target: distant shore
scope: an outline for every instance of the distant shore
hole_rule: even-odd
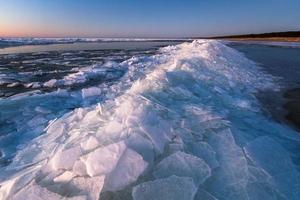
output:
[[[250,37],[246,38],[221,38],[222,40],[237,41],[261,41],[278,42],[300,42],[300,37],[263,37],[259,38],[255,37],[252,38]]]
[[[287,32],[277,32],[267,33],[255,34],[235,35],[220,36],[210,37],[206,39],[217,39],[235,41],[260,41],[279,42],[300,42],[300,31],[289,31]]]

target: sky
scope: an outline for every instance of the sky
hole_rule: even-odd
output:
[[[163,38],[194,37],[239,34],[300,30],[300,0],[0,0],[0,37],[130,37]]]

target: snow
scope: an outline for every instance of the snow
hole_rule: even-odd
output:
[[[17,124],[18,129],[28,141],[27,145],[18,148],[16,155],[10,164],[0,170],[0,199],[17,199],[23,197],[30,199],[97,199],[107,192],[114,198],[127,197],[135,199],[225,199],[276,199],[280,198],[295,199],[299,194],[299,169],[295,157],[300,138],[295,132],[266,118],[253,94],[256,90],[277,89],[271,77],[260,70],[258,66],[238,52],[214,40],[197,40],[193,42],[161,48],[159,54],[148,57],[134,57],[119,64],[121,68],[128,70],[118,82],[111,85],[87,88],[74,92],[62,90],[45,94],[38,92],[24,94],[0,102],[7,116],[1,116],[3,121]],[[85,83],[91,77],[106,75],[107,70],[95,64],[54,82],[66,86],[81,82]],[[22,105],[22,109],[11,114],[10,110],[17,104]],[[88,104],[89,100],[94,100],[99,104]],[[12,151],[11,147],[5,147],[4,152]],[[285,142],[296,148],[286,148]],[[40,136],[32,140],[26,138],[33,138],[32,134]],[[103,95],[104,101],[99,101],[99,95]]]

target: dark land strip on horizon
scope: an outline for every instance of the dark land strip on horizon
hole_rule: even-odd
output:
[[[273,32],[269,33],[253,34],[233,35],[223,36],[205,37],[205,39],[224,39],[228,40],[247,41],[269,41],[288,42],[300,42],[300,31],[287,31],[285,32]]]

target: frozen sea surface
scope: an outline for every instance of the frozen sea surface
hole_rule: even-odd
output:
[[[0,38],[0,50],[0,54],[4,52],[2,48],[7,48],[11,47],[10,49],[19,49],[17,48],[13,48],[13,47],[26,46],[28,46],[20,49],[18,50],[27,49],[29,45],[31,49],[34,45],[35,46],[40,49],[41,44],[42,45],[51,45],[61,47],[66,47],[66,44],[87,44],[87,43],[91,44],[93,43],[97,45],[98,44],[116,43],[133,42],[138,42],[142,43],[149,42],[153,43],[158,42],[169,42],[171,41],[176,42],[181,42],[186,41],[191,39],[172,39],[164,38],[166,39],[144,38]],[[59,45],[52,45],[54,44],[58,44]]]
[[[195,199],[246,200],[277,199],[300,199],[300,180],[299,167],[300,135],[292,129],[274,121],[263,113],[261,105],[254,93],[279,89],[275,78],[265,72],[257,65],[239,52],[217,41],[209,40],[197,40],[193,42],[164,47],[157,50],[135,52],[132,56],[129,52],[124,55],[114,52],[103,57],[117,59],[85,64],[88,66],[68,69],[68,62],[73,63],[72,59],[66,59],[66,74],[58,73],[57,77],[42,77],[40,82],[30,80],[34,75],[23,76],[19,75],[10,83],[3,81],[3,87],[25,87],[30,82],[27,93],[16,92],[11,96],[2,98],[0,103],[1,109],[1,158],[12,154],[11,160],[3,164],[0,173],[0,199],[89,199],[132,199],[136,200],[147,199]],[[17,141],[23,144],[14,148],[7,145]],[[70,58],[78,59],[85,56],[71,54]],[[48,60],[62,64],[60,59],[56,62],[57,55]],[[40,59],[33,58],[29,63],[35,62]],[[87,58],[88,63],[93,59]]]

